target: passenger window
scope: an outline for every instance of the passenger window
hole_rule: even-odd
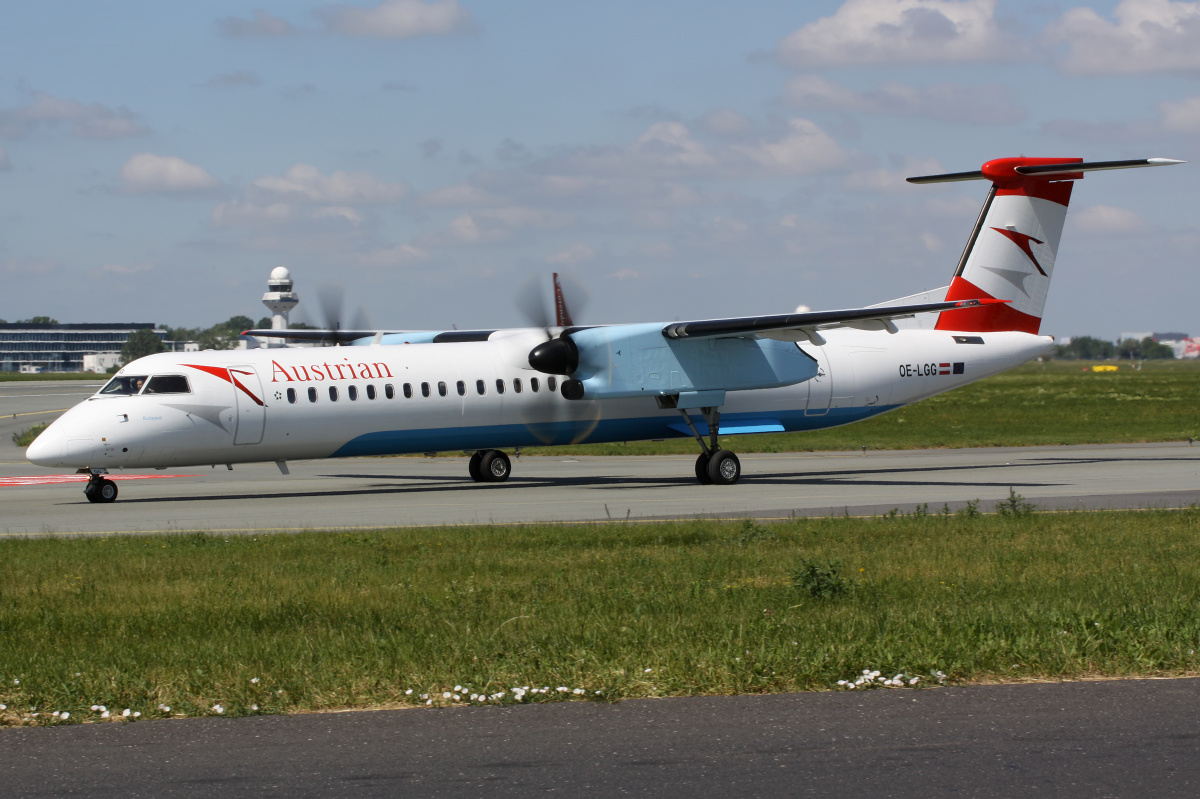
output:
[[[294,388],[288,388],[286,393],[289,404],[293,404],[297,401],[297,396],[296,392]]]
[[[460,396],[465,396],[466,391],[465,382],[461,380],[458,380],[456,385],[458,394]]]
[[[334,402],[338,401],[339,392],[336,386],[329,386],[328,392],[330,400]]]
[[[405,398],[412,398],[413,394],[412,387],[408,382],[403,385],[403,393]]]
[[[376,394],[376,387],[372,384],[368,384],[366,387],[366,395],[369,400],[375,400],[377,395]]]
[[[535,393],[539,392],[539,379],[536,377],[530,377],[530,383],[531,391]]]
[[[111,380],[98,392],[102,395],[114,396],[117,395],[130,395],[137,394],[141,389],[146,379],[146,376],[126,376],[122,377],[115,377]]]
[[[496,379],[496,389],[498,394],[504,394],[504,383],[503,379]]]
[[[394,398],[395,394],[394,389],[392,384],[385,384],[385,397],[390,400]]]
[[[513,383],[513,388],[514,392],[518,394],[522,392],[522,383],[520,378],[514,378]]]
[[[438,386],[438,392],[440,396],[445,397],[447,394],[447,384],[443,381],[439,381]]]
[[[358,398],[358,391],[356,386],[352,385],[348,387],[348,398],[352,401],[356,401]]]
[[[477,393],[481,396],[485,395],[486,389],[485,382],[481,379],[476,381],[476,385]]]
[[[422,382],[421,387],[422,397],[429,397],[431,392],[430,391],[430,386],[428,382]]]
[[[552,392],[556,391],[556,385],[557,381],[555,376],[549,376],[547,379],[547,386],[549,391]]]
[[[143,392],[145,394],[182,394],[191,393],[187,378],[181,375],[160,375],[151,377]]]
[[[308,395],[309,401],[313,403],[317,402],[318,395],[316,387],[308,387]]]

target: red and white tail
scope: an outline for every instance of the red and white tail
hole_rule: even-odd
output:
[[[983,165],[980,171],[912,178],[908,182],[923,183],[987,179],[993,184],[944,299],[948,301],[994,298],[1005,302],[943,312],[939,316],[935,329],[968,332],[1015,331],[1038,333],[1074,181],[1082,179],[1087,171],[1176,164],[1183,162],[1160,158],[1086,163],[1080,158],[1020,158],[995,159]]]

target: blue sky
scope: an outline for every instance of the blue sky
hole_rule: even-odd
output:
[[[48,313],[62,321],[138,321],[204,326],[238,313],[259,318],[267,273],[280,263],[292,269],[303,304],[323,282],[343,284],[349,305],[363,305],[376,325],[390,327],[486,327],[521,324],[511,297],[530,273],[569,272],[590,289],[584,322],[662,320],[859,306],[946,284],[987,189],[981,182],[910,187],[903,176],[974,169],[988,159],[1013,155],[1196,158],[1200,131],[1200,3],[1135,0],[1095,4],[940,0],[721,3],[375,0],[346,5],[295,2],[48,2],[6,7],[0,40],[0,319]],[[1090,175],[1075,191],[1046,312],[1045,333],[1113,337],[1128,330],[1199,330],[1197,165]]]

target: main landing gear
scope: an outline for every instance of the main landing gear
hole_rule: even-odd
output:
[[[481,450],[475,452],[470,459],[468,467],[470,475],[475,482],[505,482],[511,474],[511,462],[509,458],[504,452],[497,450]]]
[[[678,409],[702,450],[695,464],[695,474],[700,484],[733,485],[738,481],[741,473],[739,460],[733,452],[719,448],[718,439],[720,415],[720,407],[704,407],[699,409],[704,417],[710,435],[707,444],[684,409]]]
[[[101,470],[90,471],[91,475],[84,489],[84,494],[88,501],[94,503],[112,503],[117,499],[118,491],[116,483],[104,477],[107,471]]]

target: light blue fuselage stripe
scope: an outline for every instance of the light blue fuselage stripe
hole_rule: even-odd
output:
[[[655,416],[604,420],[595,423],[575,420],[529,425],[520,424],[382,431],[365,434],[352,439],[329,457],[349,457],[441,451],[542,446],[576,443],[596,443],[689,437],[671,426],[679,417]],[[834,408],[821,415],[806,415],[803,410],[765,413],[740,413],[722,414],[721,421],[733,428],[754,426],[767,420],[780,422],[787,432],[801,432],[849,424],[892,410],[900,405],[878,405],[866,407]]]

